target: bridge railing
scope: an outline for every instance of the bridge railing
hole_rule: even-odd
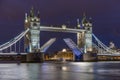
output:
[[[4,49],[8,48],[16,43],[22,38],[26,35],[25,34],[30,30],[28,29],[24,31],[20,34],[14,38],[2,45],[0,45],[0,51],[4,50]]]
[[[101,54],[112,54],[117,52],[117,50],[114,50],[108,47],[103,43],[93,34],[92,35],[96,41],[98,45],[97,46],[94,42],[93,45],[94,46],[97,48],[98,48],[98,53]]]

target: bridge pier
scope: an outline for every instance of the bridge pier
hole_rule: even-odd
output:
[[[83,55],[78,55],[80,56],[74,55],[74,61],[76,62],[83,61]]]
[[[89,62],[94,61],[98,61],[97,58],[97,53],[86,53],[78,56],[74,55],[74,61],[78,61],[77,62],[81,61],[86,62],[86,61]]]
[[[87,62],[92,61],[97,61],[97,53],[87,53],[83,54],[83,61],[89,61]]]
[[[43,53],[28,53],[26,56],[26,62],[43,62],[44,61],[44,57]]]

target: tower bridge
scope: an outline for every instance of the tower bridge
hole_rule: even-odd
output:
[[[1,45],[0,46],[0,51],[1,51],[0,55],[4,55],[7,54],[3,52],[6,52],[4,51],[9,49],[9,52],[10,52],[11,52],[13,47],[11,46],[14,46],[15,50],[14,52],[17,54],[16,51],[16,49],[19,49],[19,54],[20,52],[20,41],[23,37],[24,39],[24,53],[27,53],[30,58],[30,59],[34,59],[31,57],[36,56],[41,56],[42,58],[41,52],[45,52],[50,46],[51,45],[56,41],[56,38],[53,38],[51,39],[42,46],[40,45],[40,41],[43,41],[40,38],[40,32],[43,31],[62,32],[73,33],[76,33],[77,37],[77,44],[76,44],[69,38],[63,39],[68,46],[73,52],[75,55],[76,56],[80,56],[84,54],[85,54],[85,58],[90,56],[90,54],[96,53],[98,55],[114,55],[116,52],[118,57],[119,54],[120,56],[120,53],[115,50],[112,50],[112,49],[108,47],[103,43],[93,34],[92,29],[92,23],[87,19],[85,15],[84,15],[82,20],[80,24],[79,19],[77,21],[77,28],[75,29],[71,28],[67,28],[67,26],[66,25],[62,25],[60,29],[60,27],[41,26],[40,23],[40,16],[39,11],[36,17],[34,14],[34,12],[33,7],[30,11],[30,15],[25,14],[25,31],[24,31],[20,34],[9,41]],[[93,38],[96,41],[94,42],[93,43]],[[36,54],[37,52],[37,55],[33,55]],[[18,46],[16,45],[17,43],[18,45]],[[8,52],[6,53],[8,54]],[[9,53],[10,55],[11,53]],[[89,56],[88,54],[89,52]],[[29,58],[28,59],[29,61]]]

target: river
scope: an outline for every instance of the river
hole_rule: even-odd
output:
[[[109,62],[67,62],[63,63],[55,62],[57,63],[52,62],[38,63],[7,63],[0,63],[0,80],[120,80],[120,62],[118,61],[112,62],[113,61]]]

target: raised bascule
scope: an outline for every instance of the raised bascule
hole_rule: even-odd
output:
[[[56,41],[56,38],[53,38],[51,39],[42,46],[40,45],[40,41],[43,41],[40,38],[40,32],[43,31],[63,32],[71,33],[75,33],[77,36],[77,41],[75,44],[72,40],[73,39],[67,38],[63,39],[68,46],[72,51],[75,56],[75,57],[79,61],[82,55],[82,60],[87,61],[92,60],[96,60],[96,59],[98,55],[103,56],[107,55],[114,56],[120,56],[120,53],[115,50],[112,49],[108,47],[104,44],[93,34],[92,29],[92,21],[91,23],[84,14],[82,21],[80,22],[78,18],[77,21],[77,28],[75,29],[69,28],[68,29],[66,25],[62,25],[61,29],[60,27],[40,26],[40,15],[39,10],[36,16],[34,12],[34,11],[33,7],[30,11],[30,15],[25,14],[25,31],[24,31],[20,34],[9,41],[1,45],[0,46],[0,51],[1,51],[0,55],[17,55],[18,52],[20,55],[24,55],[26,61],[42,61],[44,57],[42,56],[45,54],[43,54],[50,46],[51,45]],[[20,41],[23,37],[24,39],[24,53],[21,53],[20,46]],[[13,48],[15,49],[13,54]],[[93,38],[94,40],[96,42],[93,42]],[[7,53],[5,52],[8,51]],[[77,46],[76,44],[77,43]]]

